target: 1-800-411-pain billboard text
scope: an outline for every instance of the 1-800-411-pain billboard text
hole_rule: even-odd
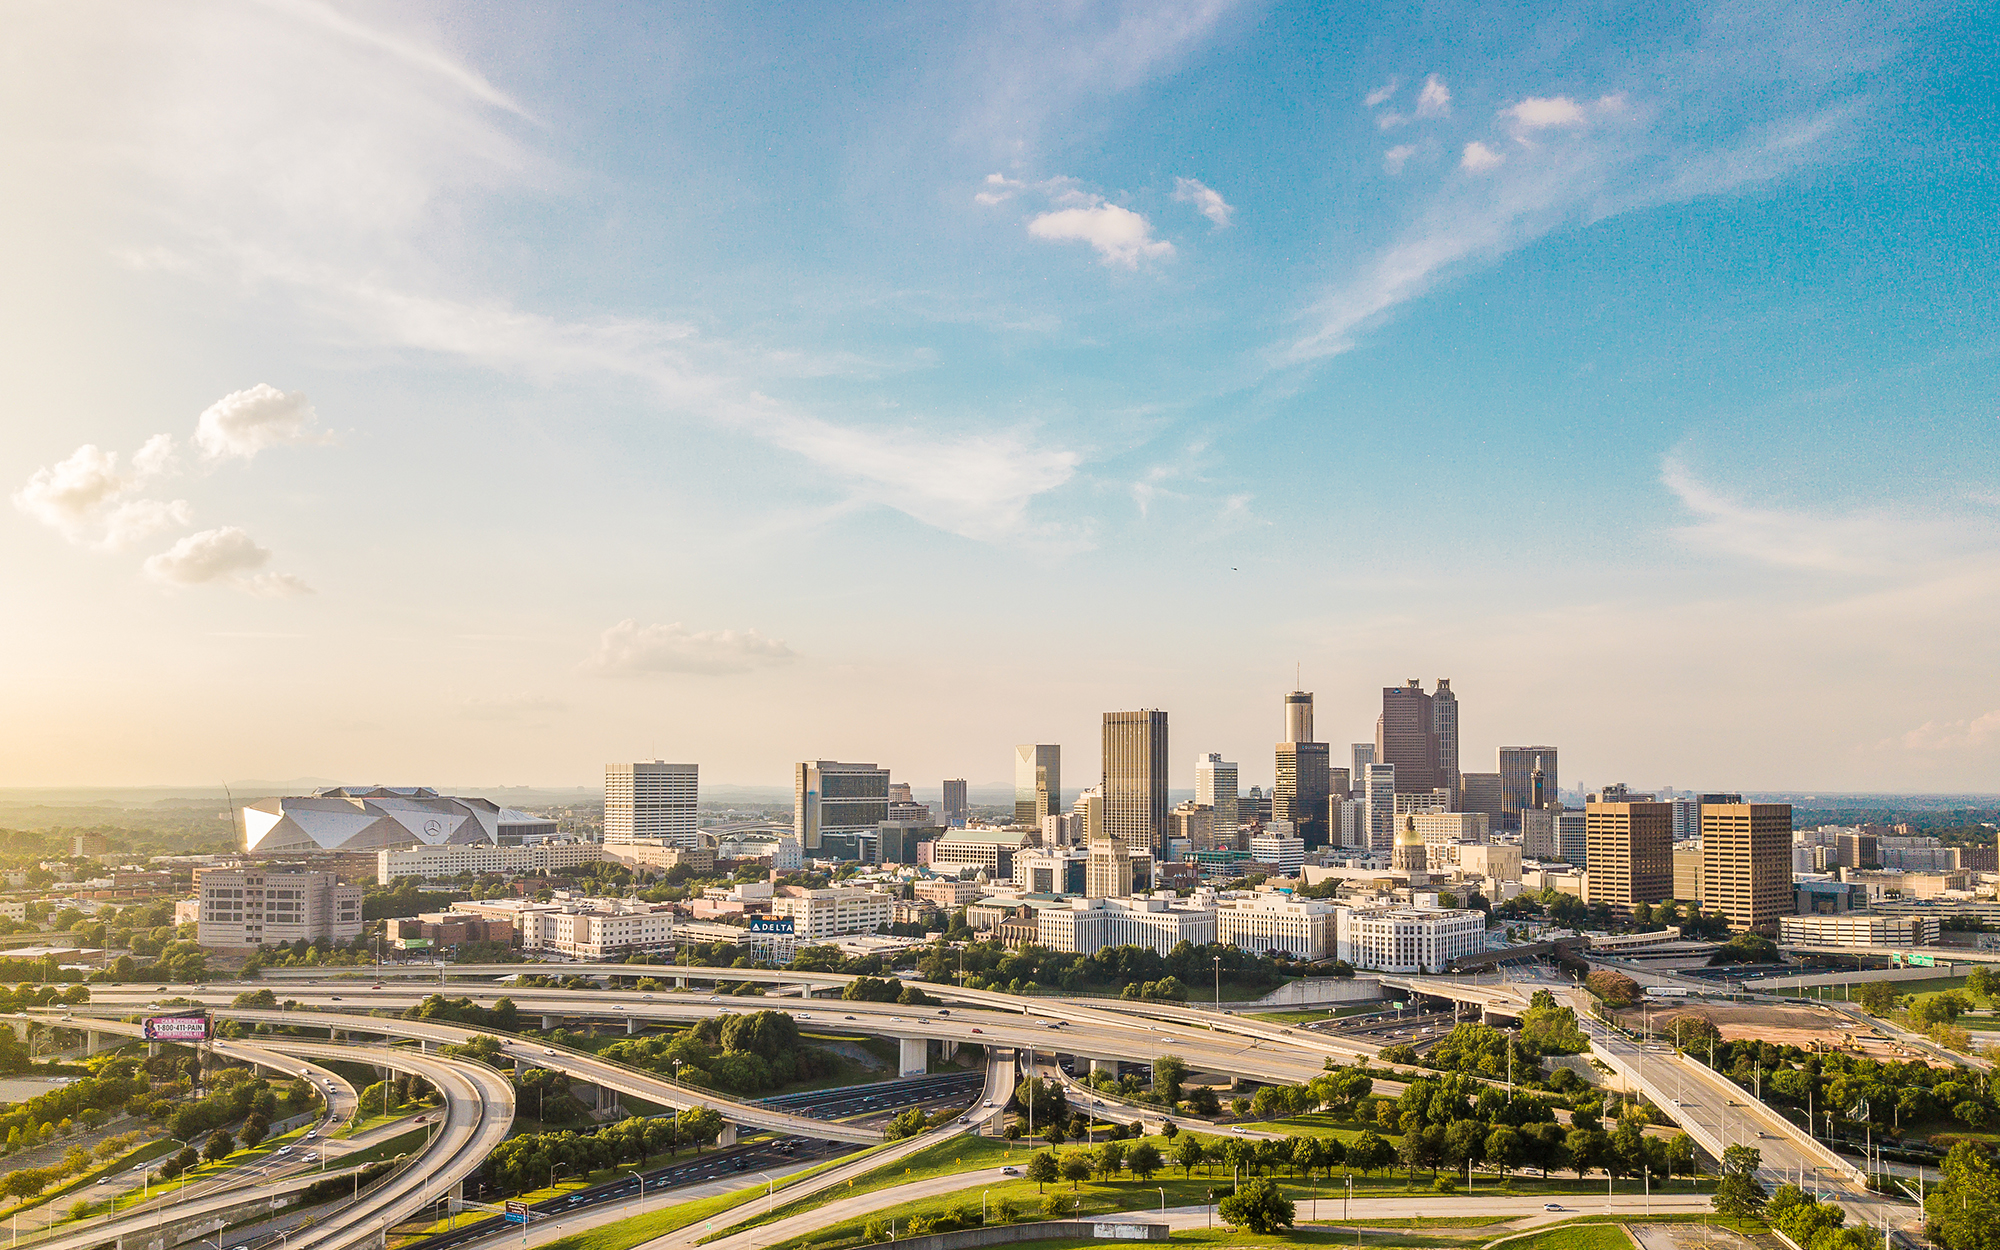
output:
[[[148,1041],[173,1042],[202,1042],[209,1039],[209,1017],[204,1013],[149,1017],[144,1022],[144,1038]]]

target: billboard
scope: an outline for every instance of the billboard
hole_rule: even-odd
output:
[[[794,922],[792,917],[752,917],[749,922],[749,930],[753,933],[790,934],[794,933]]]
[[[197,1043],[209,1040],[209,1018],[205,1013],[148,1017],[143,1023],[143,1036],[146,1041]]]

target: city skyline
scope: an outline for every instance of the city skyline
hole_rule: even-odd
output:
[[[218,2],[189,13],[78,1],[15,14],[0,149],[16,176],[0,214],[10,358],[0,374],[0,549],[14,610],[0,615],[0,787],[181,785],[306,776],[588,786],[608,759],[696,760],[716,785],[781,785],[795,760],[886,760],[900,779],[1002,781],[1015,743],[1064,743],[1071,783],[1093,776],[1101,710],[1159,706],[1175,718],[1172,789],[1212,750],[1267,787],[1281,692],[1317,690],[1316,737],[1335,751],[1370,738],[1380,686],[1446,675],[1465,702],[1459,766],[1482,773],[1499,745],[1557,744],[1566,777],[1751,790],[1982,791],[2000,771],[2000,456],[1992,273],[2000,188],[1979,152],[1996,128],[1980,14],[1967,6],[1706,5],[1570,17],[1450,3],[1414,15],[1223,0],[867,12]]]

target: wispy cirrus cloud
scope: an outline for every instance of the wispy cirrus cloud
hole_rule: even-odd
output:
[[[1176,187],[1173,198],[1177,201],[1191,204],[1219,230],[1230,225],[1234,210],[1219,193],[1195,179],[1177,176],[1175,180]]]
[[[1459,159],[1411,209],[1401,227],[1299,310],[1304,331],[1271,348],[1276,364],[1301,364],[1352,349],[1359,333],[1453,277],[1494,261],[1555,230],[1580,227],[1619,213],[1725,193],[1769,181],[1838,155],[1869,104],[1856,73],[1883,60],[1896,14],[1854,8],[1809,31],[1780,10],[1751,7],[1702,24],[1694,43],[1624,72],[1637,87],[1617,87],[1600,95],[1524,92],[1491,117],[1489,134],[1460,134]],[[1461,129],[1450,89],[1432,74],[1408,118],[1383,109],[1373,115],[1385,129],[1423,119]],[[1401,174],[1414,151],[1399,145],[1384,156],[1385,173]],[[1739,49],[1767,45],[1772,55],[1746,68]]]
[[[87,72],[44,86],[74,94],[77,114],[101,119],[103,130],[48,149],[74,153],[92,169],[119,168],[153,210],[123,254],[134,267],[267,299],[294,312],[325,340],[350,348],[432,353],[538,383],[642,383],[664,417],[706,423],[810,462],[815,480],[855,502],[898,510],[925,524],[980,541],[1037,541],[1045,531],[1027,519],[1034,499],[1071,479],[1081,454],[1046,442],[1032,426],[915,414],[892,424],[842,421],[774,397],[765,386],[797,375],[800,354],[768,350],[652,317],[539,314],[497,287],[489,267],[463,258],[463,220],[495,192],[543,191],[561,180],[530,109],[391,9],[363,17],[307,0],[176,13],[96,9],[87,1],[30,15],[22,37],[38,39]],[[274,445],[322,438],[303,397],[253,390],[230,398],[197,435],[205,459],[245,458]],[[1226,5],[1194,4],[1181,17],[1135,4],[1119,28],[1167,50],[1199,35]],[[1105,210],[1068,228],[1114,262],[1158,253],[1159,239],[1119,239],[1131,223]],[[1132,74],[1158,58],[1132,52]]]

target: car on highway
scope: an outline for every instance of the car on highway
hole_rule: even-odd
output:
[[[342,997],[337,995],[329,996],[330,1001],[337,1002],[343,1001]]]
[[[1547,1211],[1562,1211],[1565,1209],[1560,1203],[1550,1202],[1544,1204],[1543,1210]]]
[[[1009,1176],[1018,1176],[1021,1174],[1018,1168],[1011,1166],[1002,1167],[1002,1175]]]
[[[543,1047],[543,1054],[552,1056],[557,1053],[553,1048]]]
[[[654,1001],[655,996],[649,993],[642,996],[645,1001]]]
[[[940,1009],[936,1014],[941,1017],[949,1016],[951,1013],[949,1009]]]
[[[851,1014],[843,1015],[843,1019],[848,1020],[855,1020],[857,1017]]]
[[[977,1027],[974,1027],[969,1031],[974,1034],[978,1034],[983,1033],[981,1029]]]
[[[795,1014],[797,1019],[812,1019],[810,1012],[797,1012]]]

